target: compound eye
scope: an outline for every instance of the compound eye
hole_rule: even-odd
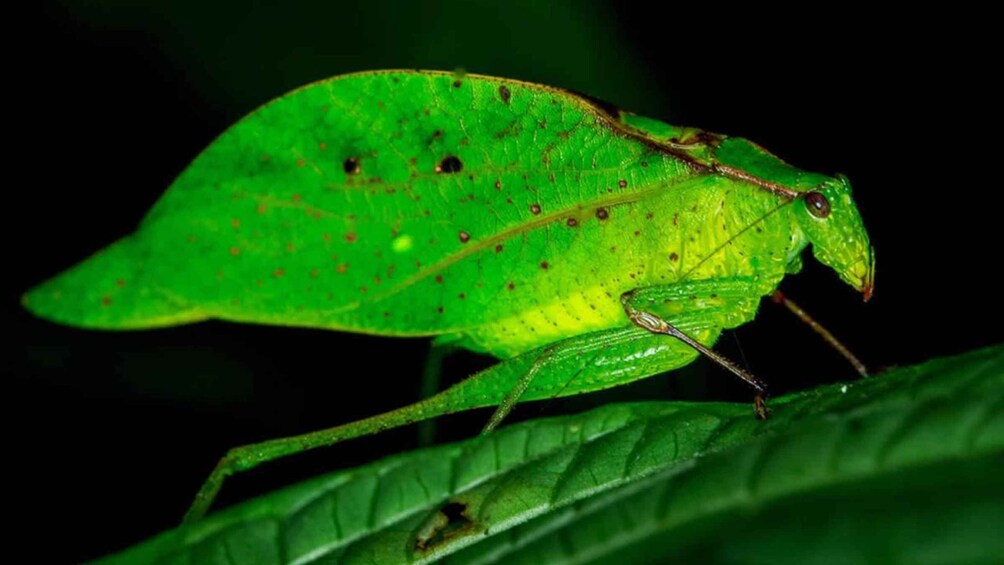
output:
[[[809,192],[805,198],[806,205],[810,213],[817,218],[823,219],[829,216],[831,211],[830,204],[827,198],[821,192]]]

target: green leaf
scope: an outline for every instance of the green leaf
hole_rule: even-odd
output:
[[[1004,558],[1004,540],[997,531],[1004,520],[1004,483],[999,476],[1004,457],[1004,345],[941,359],[848,384],[829,386],[775,400],[773,417],[764,423],[754,419],[748,405],[679,402],[609,405],[583,414],[521,423],[468,441],[396,456],[356,469],[338,472],[261,497],[162,535],[107,560],[111,563],[407,563],[445,557],[450,563],[575,563],[693,561],[762,562],[991,562]]]

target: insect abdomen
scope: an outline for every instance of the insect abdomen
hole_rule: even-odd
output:
[[[156,278],[147,269],[146,253],[133,238],[127,237],[106,248],[55,278],[33,289],[22,298],[23,304],[36,315],[60,323],[97,329],[120,330],[160,327],[193,322],[208,318],[198,308],[187,304],[179,297],[172,296],[156,284]]]

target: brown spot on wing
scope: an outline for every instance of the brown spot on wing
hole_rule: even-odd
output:
[[[459,158],[453,155],[448,155],[442,159],[442,160],[436,167],[435,171],[438,173],[452,174],[461,171],[463,167],[462,163]]]
[[[355,175],[360,173],[361,169],[359,159],[355,157],[349,157],[344,160],[343,165],[343,169],[346,174]]]

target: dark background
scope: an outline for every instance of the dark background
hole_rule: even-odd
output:
[[[877,252],[876,294],[869,304],[812,260],[781,287],[838,335],[873,368],[907,364],[1002,341],[999,274],[1002,181],[994,138],[989,40],[979,30],[980,15],[946,12],[879,15],[867,13],[733,14],[720,5],[656,14],[618,2],[415,2],[235,3],[202,0],[143,7],[145,2],[38,3],[33,13],[7,24],[30,39],[9,53],[8,80],[8,172],[5,228],[15,267],[5,270],[2,310],[12,354],[5,357],[6,487],[12,494],[6,517],[22,524],[17,539],[42,560],[76,560],[100,556],[174,525],[217,458],[231,446],[340,424],[414,401],[427,342],[374,338],[320,331],[214,323],[137,333],[103,333],[60,327],[32,318],[18,307],[20,293],[130,231],[171,181],[221,131],[258,105],[298,85],[345,72],[384,68],[463,69],[576,89],[652,117],[753,139],[801,168],[848,174]],[[852,370],[787,313],[765,303],[758,320],[721,339],[718,347],[784,392],[854,377]],[[701,361],[681,371],[583,398],[522,405],[517,418],[554,415],[617,400],[706,399],[749,401],[748,390],[716,368]],[[416,445],[411,427],[270,465],[227,483],[220,502],[225,505],[328,470],[360,464]],[[488,411],[442,419],[439,439],[460,439],[477,433]],[[472,356],[455,359],[446,366],[453,381],[490,362]]]

